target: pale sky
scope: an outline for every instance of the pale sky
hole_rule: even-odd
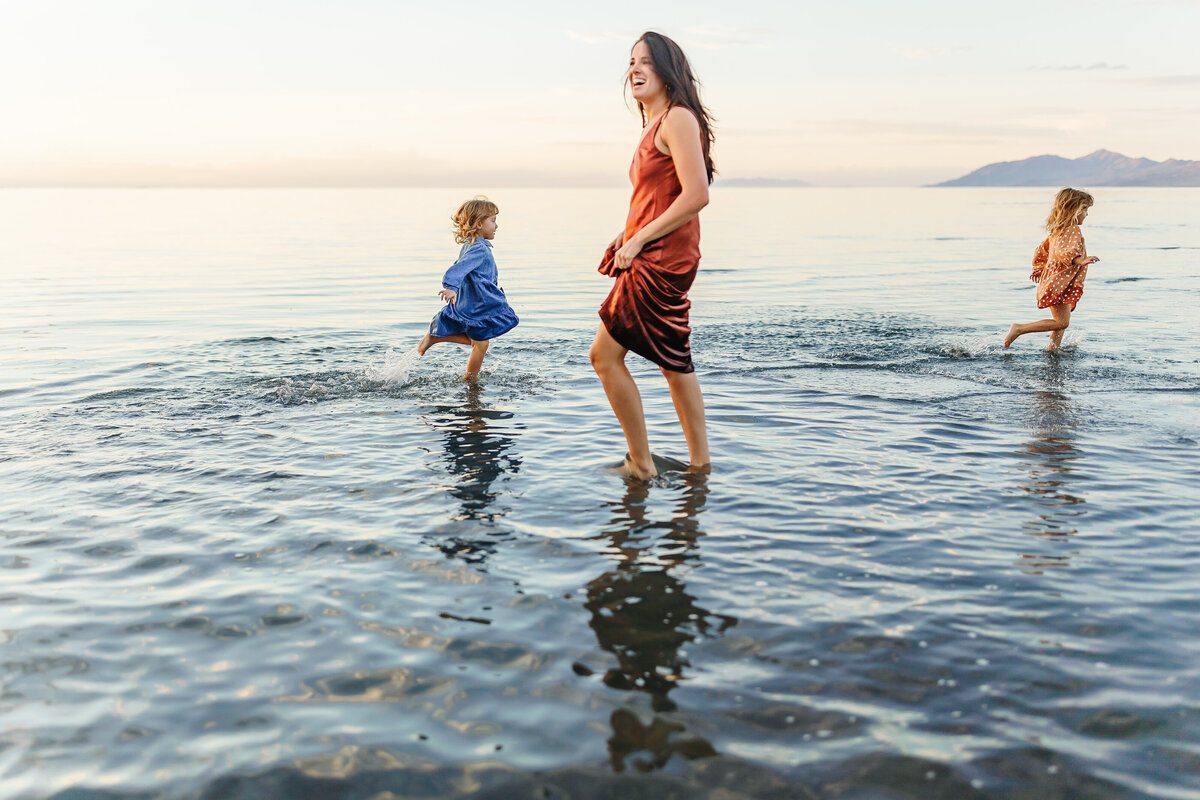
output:
[[[1200,160],[1200,0],[944,2],[930,0],[817,2],[607,0],[601,3],[339,0],[0,0],[0,185],[394,185],[425,186],[622,185],[640,125],[621,95],[630,46],[645,28],[663,31],[682,44],[704,86],[704,99],[718,120],[715,156],[721,177],[803,179],[819,185],[915,185],[953,178],[987,163],[1049,153],[1075,158],[1102,147],[1135,156]]]

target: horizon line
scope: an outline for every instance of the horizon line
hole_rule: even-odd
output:
[[[215,184],[17,184],[7,185],[0,183],[0,191],[39,190],[126,190],[135,191],[158,190],[361,190],[452,190],[475,191],[481,188],[492,189],[531,189],[564,190],[595,189],[608,190],[630,188],[619,184],[422,184]],[[1014,185],[1016,184],[975,185],[861,183],[849,184],[817,184],[813,183],[773,185],[747,184],[724,185],[716,180],[710,187],[724,190],[747,189],[751,190],[806,189],[909,189],[918,188],[941,189],[1043,189],[1060,187],[1060,183]],[[1089,184],[1107,189],[1142,189],[1151,188],[1174,189],[1200,188],[1196,186],[1173,184],[1149,185],[1122,185]]]

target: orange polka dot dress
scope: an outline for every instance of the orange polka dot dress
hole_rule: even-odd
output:
[[[1086,248],[1079,226],[1072,225],[1059,233],[1047,237],[1036,250],[1033,260],[1033,271],[1030,278],[1037,283],[1036,291],[1037,305],[1039,309],[1061,304],[1070,304],[1072,312],[1083,292],[1084,281],[1088,266],[1075,266],[1074,261],[1077,257],[1086,256]]]

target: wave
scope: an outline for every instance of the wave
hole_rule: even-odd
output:
[[[241,345],[248,344],[281,344],[291,341],[288,337],[281,338],[269,335],[263,336],[255,336],[241,337],[219,341],[215,344]]]
[[[165,390],[161,388],[149,387],[130,387],[91,394],[78,399],[75,403],[85,403],[102,402],[114,400],[121,400],[148,395],[157,394]]]
[[[1082,757],[1038,746],[1024,745],[979,752],[953,761],[880,749],[867,753],[850,746],[842,757],[768,757],[764,763],[720,751],[700,737],[665,736],[678,729],[655,719],[648,726],[628,710],[619,709],[610,716],[614,734],[610,748],[618,754],[627,751],[633,774],[612,766],[625,758],[530,770],[506,763],[503,744],[493,744],[493,758],[449,761],[434,757],[426,732],[412,734],[413,744],[386,746],[345,745],[330,752],[310,754],[295,760],[227,772],[191,788],[189,795],[202,798],[387,797],[438,797],[453,800],[522,797],[818,797],[833,788],[837,796],[914,798],[951,797],[991,798],[1011,796],[1014,787],[1042,787],[1048,795],[1132,798],[1146,785],[1122,774],[1123,782]],[[785,716],[755,720],[763,730],[788,729],[804,742],[835,737],[839,714],[811,712],[807,717]],[[408,686],[393,676],[364,674],[334,688],[373,698],[384,691],[400,692]],[[120,800],[147,797],[144,792],[74,788],[52,795],[52,800],[91,796]],[[670,772],[654,772],[658,760],[674,762]]]

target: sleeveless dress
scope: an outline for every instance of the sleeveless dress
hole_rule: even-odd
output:
[[[614,286],[598,312],[608,332],[618,344],[668,370],[687,374],[694,371],[689,342],[691,330],[688,319],[691,302],[686,295],[698,271],[700,229],[698,216],[645,246],[626,270],[614,270],[615,245],[608,248],[598,270],[603,274],[616,277]],[[661,215],[682,192],[672,159],[658,149],[653,141],[665,116],[665,112],[649,129],[636,150],[630,169],[633,192],[622,242],[626,241],[648,223]]]
[[[1038,309],[1069,303],[1073,311],[1083,292],[1083,286],[1088,266],[1075,266],[1073,262],[1076,257],[1086,256],[1086,248],[1079,226],[1072,225],[1060,233],[1046,238],[1036,250],[1033,260],[1033,270],[1030,279],[1037,282],[1036,296]]]
[[[444,288],[454,290],[458,296],[454,302],[446,304],[431,321],[429,330],[432,335],[442,337],[463,333],[475,341],[491,340],[507,332],[517,325],[519,320],[498,283],[498,269],[491,251],[492,245],[487,239],[478,238],[474,241],[463,245],[458,259],[445,273],[442,284]]]

